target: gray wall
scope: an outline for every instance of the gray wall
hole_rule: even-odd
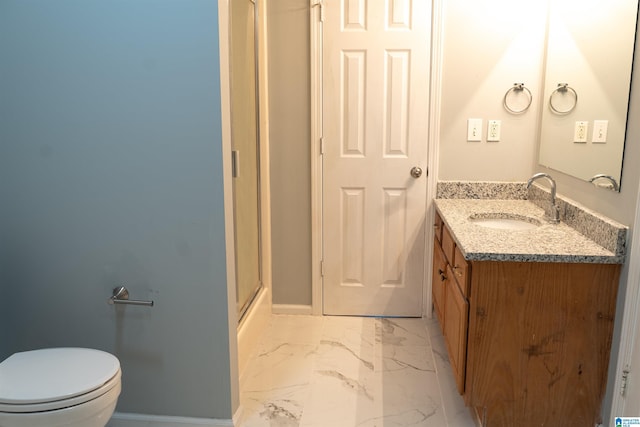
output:
[[[537,132],[540,108],[538,95],[541,91],[547,10],[547,2],[515,2],[507,9],[503,0],[487,0],[479,2],[464,0],[446,0],[442,20],[442,97],[439,140],[438,180],[526,181],[532,174],[533,159],[537,157]],[[510,114],[503,106],[503,96],[515,81],[524,82],[535,100],[524,114]],[[483,119],[482,142],[467,142],[467,121],[470,117]],[[487,120],[501,120],[501,136],[499,142],[486,142]],[[526,16],[526,20],[516,18]]]
[[[270,154],[272,225],[272,263],[273,303],[311,305],[311,239],[310,122],[310,99],[309,2],[305,0],[278,0],[267,2],[269,64],[270,122]]]
[[[7,275],[6,271],[7,249],[6,244],[0,244],[0,360],[3,360],[9,353],[9,332],[13,326],[9,317],[10,286],[6,280]],[[0,201],[0,242],[5,242],[6,230],[4,225],[8,224],[6,213],[7,203]],[[3,201],[7,201],[8,189],[7,181],[4,177],[2,169],[5,163],[0,158],[0,196]],[[2,150],[2,142],[0,139],[0,153]]]
[[[31,1],[4,0],[0,5],[0,162],[2,199],[0,276],[3,296],[1,357],[20,350],[54,346],[87,346],[111,351],[120,358],[123,370],[123,390],[117,411],[151,414],[219,418],[231,418],[229,335],[225,253],[217,2],[194,0]],[[156,307],[115,307],[105,304],[114,286],[126,283],[135,299],[155,299]]]

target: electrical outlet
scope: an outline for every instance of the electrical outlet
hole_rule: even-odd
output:
[[[606,143],[607,141],[608,124],[608,120],[594,120],[592,140],[593,143]]]
[[[472,142],[478,142],[482,141],[482,119],[476,119],[470,118],[468,120],[467,137],[467,141]]]
[[[501,121],[499,120],[489,120],[488,122],[487,137],[487,141],[490,142],[496,142],[500,141],[501,131]]]
[[[576,121],[575,123],[574,134],[574,142],[581,143],[586,143],[587,141],[588,127],[588,121]]]

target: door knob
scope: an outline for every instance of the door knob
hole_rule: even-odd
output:
[[[416,166],[417,167],[413,167],[410,171],[411,176],[415,178],[420,178],[423,172],[421,168]]]

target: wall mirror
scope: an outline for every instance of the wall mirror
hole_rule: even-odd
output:
[[[638,0],[550,0],[549,5],[548,31],[540,137],[539,164],[607,188],[619,190],[622,167],[631,76],[638,11]],[[611,177],[615,183],[606,178],[593,178],[598,176]]]

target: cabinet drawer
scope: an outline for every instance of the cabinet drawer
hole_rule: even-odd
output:
[[[434,230],[435,238],[439,243],[442,242],[442,235],[443,223],[442,219],[438,213],[438,212],[435,213],[434,224]]]
[[[449,263],[453,263],[454,259],[454,254],[455,244],[450,232],[447,227],[443,225],[442,230],[442,248],[444,252],[446,258]]]
[[[469,284],[470,280],[469,263],[465,259],[457,245],[456,245],[454,250],[453,263],[453,271],[455,279],[457,282],[464,297],[468,299],[469,293]]]

